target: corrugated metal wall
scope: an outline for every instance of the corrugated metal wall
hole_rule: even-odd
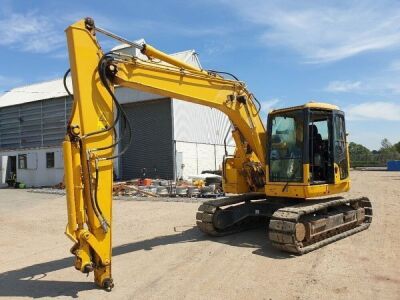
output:
[[[13,149],[21,147],[20,130],[19,106],[12,106],[10,107],[0,108],[0,148],[3,149],[9,149],[9,148]]]
[[[183,168],[181,173],[184,179],[194,175],[200,174],[204,171],[209,170],[222,170],[222,164],[223,158],[225,153],[224,146],[220,145],[200,144],[196,143],[182,142],[176,142],[176,151],[182,153],[182,160]],[[235,147],[231,146],[227,146],[228,154],[232,155],[234,153]]]
[[[20,138],[20,142],[21,148],[25,148],[40,147],[42,144],[42,103],[32,102],[20,106],[19,114]]]
[[[20,105],[0,108],[0,150],[20,149],[27,148],[42,147],[59,146],[63,140],[66,128],[66,124],[71,112],[72,100],[68,97],[61,97],[56,99],[49,99],[41,101],[32,102]]]
[[[174,131],[174,141],[193,142],[207,144],[223,145],[225,136],[230,129],[230,122],[227,116],[218,110],[205,106],[187,102],[181,100],[173,99]],[[227,145],[234,146],[234,142],[230,133],[228,134]]]
[[[123,105],[132,126],[132,135],[133,139],[130,148],[121,158],[120,163],[121,177],[125,180],[141,177],[141,169],[147,168],[147,177],[159,177],[165,179],[172,179],[174,174],[173,140],[171,110],[171,99],[162,99],[164,100],[148,101],[141,103],[133,103]]]

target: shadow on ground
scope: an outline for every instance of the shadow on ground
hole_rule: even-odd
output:
[[[93,283],[87,282],[53,281],[44,280],[48,273],[67,268],[73,268],[73,256],[34,265],[6,272],[0,274],[0,297],[28,297],[35,298],[65,296],[77,298],[80,291],[95,289],[97,288]],[[203,241],[208,240],[233,246],[255,248],[254,254],[279,259],[291,258],[291,255],[283,253],[271,247],[267,239],[266,228],[259,228],[229,236],[214,238],[206,236],[195,227],[175,227],[176,234],[157,237],[145,240],[121,245],[113,248],[113,257],[140,250],[151,250],[155,247],[172,244]]]

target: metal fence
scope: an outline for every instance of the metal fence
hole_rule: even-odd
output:
[[[400,153],[379,153],[373,154],[375,153],[369,153],[371,154],[364,155],[350,154],[350,166],[353,167],[386,167],[387,165],[387,161],[392,160],[396,160],[400,159]]]

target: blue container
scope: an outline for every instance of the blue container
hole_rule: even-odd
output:
[[[387,170],[390,171],[400,171],[400,160],[391,160],[393,161],[388,161],[387,164]]]

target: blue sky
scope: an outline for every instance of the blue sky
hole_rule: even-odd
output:
[[[351,141],[364,144],[371,149],[378,149],[382,138],[386,137],[393,143],[400,141],[400,1],[270,1],[232,0],[154,1],[43,1],[1,0],[0,13],[0,93],[17,86],[61,77],[68,66],[64,29],[70,24],[86,16],[93,16],[97,25],[132,40],[143,38],[155,47],[170,53],[190,49],[196,49],[204,68],[228,71],[237,75],[262,100],[264,114],[270,109],[302,104],[310,100],[315,100],[337,104],[347,113],[347,125]],[[105,48],[114,46],[112,41],[104,41]]]

